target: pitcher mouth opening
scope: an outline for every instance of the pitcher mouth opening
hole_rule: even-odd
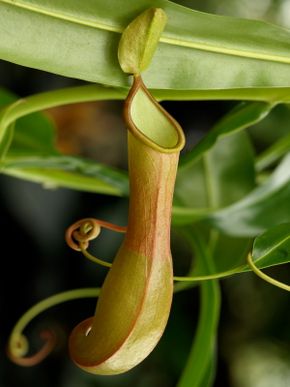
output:
[[[178,152],[184,147],[185,141],[184,135],[181,127],[162,107],[151,95],[144,84],[140,76],[135,76],[133,85],[125,102],[125,107],[124,112],[125,120],[131,133],[141,141],[150,147],[162,153],[174,153]]]

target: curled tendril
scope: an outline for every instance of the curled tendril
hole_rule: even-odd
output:
[[[248,264],[254,273],[262,279],[271,284],[284,290],[289,291],[290,291],[290,286],[272,278],[261,271],[255,264],[253,260],[252,255],[250,252],[247,257],[247,260]]]
[[[39,334],[44,343],[38,352],[30,356],[26,356],[29,350],[29,344],[27,339],[23,332],[26,327],[37,315],[50,308],[64,302],[84,298],[94,298],[99,295],[100,289],[96,288],[85,288],[83,289],[76,289],[59,293],[39,302],[30,308],[17,322],[12,331],[8,342],[7,351],[7,356],[15,363],[22,366],[32,366],[38,364],[50,354],[56,345],[57,339],[55,333],[51,330],[44,330]]]
[[[7,352],[8,357],[15,363],[22,366],[33,366],[41,362],[51,353],[54,348],[56,344],[56,336],[53,331],[49,330],[43,330],[40,334],[41,339],[44,340],[44,343],[39,351],[35,354],[31,356],[24,356],[27,354],[29,347],[27,338],[22,334],[15,334],[10,340],[9,346]]]
[[[100,233],[102,227],[118,232],[126,232],[127,228],[93,218],[86,218],[76,222],[69,227],[66,232],[65,237],[67,244],[73,249],[77,251],[81,251],[84,256],[90,260],[103,266],[110,267],[113,265],[94,256],[87,251],[89,245],[89,241],[95,239]],[[249,266],[254,273],[261,278],[271,284],[290,292],[290,286],[272,278],[261,271],[254,263],[250,252],[247,257],[247,261]],[[197,282],[201,281],[221,278],[227,275],[236,274],[236,269],[225,273],[220,273],[211,275],[199,276],[175,276],[172,278],[176,281],[187,282]]]
[[[67,243],[73,250],[81,252],[85,257],[93,262],[109,268],[113,265],[96,257],[88,252],[87,249],[89,245],[89,241],[97,237],[100,233],[102,227],[118,232],[125,233],[127,230],[127,228],[93,218],[85,218],[76,222],[69,227],[66,231],[65,235],[65,239]],[[227,275],[235,274],[238,271],[233,270],[226,272],[211,275],[197,276],[174,276],[173,279],[179,282],[198,282],[206,280],[217,279],[222,278]]]
[[[120,226],[104,221],[92,218],[86,218],[78,221],[71,225],[66,231],[65,235],[65,239],[67,243],[70,247],[76,251],[81,251],[85,257],[94,262],[106,267],[111,267],[111,264],[100,259],[90,254],[87,250],[90,241],[96,238],[100,233],[102,227],[111,230],[122,233],[124,233],[127,231],[127,227]]]

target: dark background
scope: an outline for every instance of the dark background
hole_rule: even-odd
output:
[[[149,387],[174,387],[186,361],[196,325],[198,313],[198,289],[186,290],[175,295],[169,323],[161,342],[150,356],[140,365],[126,374],[113,377],[103,377],[87,375],[73,365],[68,357],[66,345],[68,334],[76,324],[94,313],[95,300],[79,300],[60,305],[42,314],[29,325],[27,333],[35,350],[39,346],[38,333],[43,328],[51,326],[58,332],[59,342],[56,351],[41,364],[31,368],[22,368],[10,362],[5,355],[5,346],[11,329],[22,313],[38,301],[55,293],[74,288],[100,286],[106,273],[106,269],[96,266],[68,248],[65,244],[63,234],[66,227],[78,219],[89,216],[113,221],[118,224],[126,224],[128,203],[126,199],[78,192],[65,189],[49,190],[36,184],[0,175],[0,216],[1,244],[0,297],[0,387],[28,386],[35,385],[45,387],[100,387],[104,386]],[[215,386],[230,387],[285,387],[290,385],[290,370],[289,295],[264,283],[251,274],[244,274],[222,281],[222,292],[223,300],[218,342],[218,366]],[[80,155],[126,169],[126,142],[125,131],[121,118],[122,102],[100,102],[55,109],[46,113],[58,124],[57,145],[63,152]],[[209,0],[205,1],[179,1],[184,4],[201,10],[238,16],[267,19],[286,26],[290,24],[290,1]],[[194,143],[226,112],[233,106],[233,102],[164,102],[164,106],[178,120],[185,130],[189,143]],[[78,81],[53,75],[0,61],[0,85],[22,97],[43,91],[82,84]],[[120,235],[104,231],[101,237],[94,245],[94,254],[109,260],[113,257],[121,241]],[[179,257],[174,263],[176,271],[186,270],[189,260],[188,250],[180,241],[177,234],[173,233],[173,256]],[[286,283],[290,270],[284,267],[272,269],[272,275],[282,276]],[[264,147],[268,140],[260,136],[258,129],[254,137],[256,149]]]

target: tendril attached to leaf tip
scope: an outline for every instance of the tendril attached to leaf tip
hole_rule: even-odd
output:
[[[90,260],[103,266],[107,267],[111,267],[111,264],[96,257],[90,254],[87,250],[90,241],[96,238],[100,233],[102,227],[111,230],[122,233],[126,233],[128,227],[124,227],[100,220],[92,218],[86,218],[78,221],[71,225],[66,231],[65,235],[65,239],[69,247],[70,247],[76,251],[81,251],[84,256]]]
[[[275,286],[287,291],[290,291],[290,286],[279,281],[269,276],[261,271],[255,264],[251,253],[249,253],[247,257],[247,262],[250,267],[255,274],[265,281]]]

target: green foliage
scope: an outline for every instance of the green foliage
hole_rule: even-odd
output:
[[[277,264],[281,264],[290,262],[290,232],[289,234],[290,227],[290,223],[284,223],[269,229],[264,233],[258,236],[255,240],[253,246],[253,259],[258,267],[264,267],[271,266]]]
[[[211,224],[219,229],[223,232],[231,235],[246,236],[254,236],[276,224],[285,222],[289,222],[290,218],[289,208],[290,188],[289,179],[290,181],[290,153],[283,160],[266,182],[254,190],[248,195],[241,200],[228,207],[217,212],[209,216],[209,220]]]
[[[275,130],[275,106],[290,101],[290,31],[259,21],[235,19],[196,12],[163,0],[143,0],[136,2],[125,0],[102,1],[84,0],[76,7],[74,0],[64,0],[59,2],[28,0],[0,0],[0,20],[3,31],[14,31],[0,40],[0,58],[11,62],[83,80],[105,84],[110,86],[90,85],[39,94],[17,101],[15,96],[4,90],[0,89],[0,156],[2,173],[40,183],[47,187],[62,187],[116,196],[129,196],[128,172],[79,157],[63,155],[55,148],[55,125],[39,110],[71,103],[98,100],[125,99],[130,80],[120,69],[117,58],[117,49],[121,32],[141,11],[153,6],[162,8],[168,16],[168,23],[163,33],[151,66],[144,74],[144,79],[156,98],[178,100],[247,100],[239,104],[216,124],[193,149],[181,157],[175,191],[173,211],[173,225],[189,243],[194,259],[187,277],[178,277],[189,282],[177,291],[204,280],[201,284],[201,312],[197,331],[187,364],[177,387],[197,386],[202,387],[213,385],[215,342],[220,303],[219,287],[216,279],[251,270],[245,260],[253,244],[252,258],[259,269],[290,262],[290,136],[285,132],[275,137],[275,142],[267,145],[260,154],[255,155],[250,127],[262,122],[262,136],[266,131],[265,117],[270,123],[270,131]],[[287,121],[280,120],[278,125],[285,125]]]
[[[218,281],[206,281],[201,284],[200,295],[200,312],[197,330],[194,339],[192,347],[184,370],[177,387],[186,387],[190,385],[191,387],[208,386],[212,385],[213,380],[210,375],[214,360],[216,347],[216,338],[218,325],[220,305],[220,291]],[[209,273],[213,273],[214,269],[214,263],[212,259],[212,255],[201,236],[187,231],[187,235],[193,248],[196,253],[196,257],[200,266]]]
[[[255,103],[245,102],[237,106],[231,111],[211,129],[211,130],[192,150],[192,151],[184,155],[181,159],[181,166],[183,166],[193,162],[197,159],[202,156],[202,154],[211,148],[219,138],[241,130],[250,126],[264,119],[270,112],[272,108],[272,105],[268,103],[258,102]]]
[[[82,1],[81,6],[76,7],[74,0],[64,0],[59,2],[24,0],[0,0],[0,21],[3,31],[13,31],[13,34],[6,34],[0,43],[0,57],[11,62],[83,80],[121,87],[128,87],[128,79],[122,72],[117,61],[117,50],[121,31],[142,11],[153,6],[162,8],[168,16],[168,24],[161,38],[161,43],[149,69],[143,77],[148,87],[156,89],[166,89],[166,95],[176,99],[185,96],[190,99],[196,89],[213,90],[218,98],[239,98],[241,94],[237,89],[244,89],[242,98],[273,100],[284,100],[289,94],[289,71],[290,33],[282,28],[262,22],[210,15],[184,8],[165,0],[142,0],[137,3],[129,0],[115,0],[108,2],[88,0]],[[225,94],[222,89],[230,91]]]
[[[115,195],[120,196],[128,194],[128,181],[126,173],[104,165],[77,157],[61,155],[55,148],[55,130],[53,122],[44,115],[39,113],[25,115],[16,122],[14,135],[9,151],[7,148],[5,138],[7,134],[4,135],[2,150],[2,160],[1,167],[2,173],[43,184],[44,186],[52,188],[63,187],[91,192]],[[15,98],[12,94],[2,89],[0,95],[0,105],[5,106],[6,102],[11,102],[11,109],[4,109],[7,113],[2,115],[2,132],[6,130],[9,135],[9,129],[14,126],[14,122],[10,123],[10,118],[14,113],[13,107],[19,108],[23,102],[24,107],[28,107],[28,113],[30,113],[30,108],[29,101],[20,99],[20,103],[12,103]],[[49,106],[49,97],[46,101]],[[20,109],[20,118],[23,113]]]

